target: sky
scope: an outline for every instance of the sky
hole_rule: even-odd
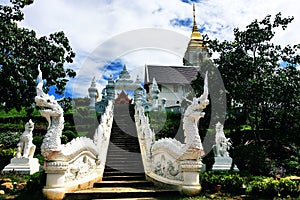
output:
[[[69,81],[65,96],[82,97],[88,96],[88,89],[94,75],[100,92],[107,82],[108,77],[112,75],[116,78],[125,64],[133,79],[138,76],[143,80],[145,64],[174,65],[182,66],[182,58],[190,37],[193,20],[192,4],[194,3],[196,8],[196,20],[198,27],[202,34],[207,34],[211,39],[228,40],[233,40],[233,29],[238,26],[241,30],[255,19],[261,20],[268,14],[274,16],[280,11],[283,17],[294,16],[294,20],[285,31],[278,30],[273,40],[274,43],[283,45],[300,43],[299,31],[300,23],[300,8],[297,0],[192,0],[63,0],[35,0],[33,4],[23,9],[26,18],[19,25],[36,31],[38,36],[44,36],[59,31],[64,31],[76,55],[74,62],[66,66],[73,69],[78,73],[77,78]],[[8,0],[0,0],[0,3],[6,3]]]

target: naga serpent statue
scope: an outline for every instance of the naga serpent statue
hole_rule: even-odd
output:
[[[190,146],[194,148],[203,149],[200,137],[198,131],[198,122],[200,118],[204,117],[205,113],[201,111],[209,104],[208,95],[208,94],[207,71],[206,73],[204,83],[204,90],[202,95],[198,98],[194,97],[192,101],[186,100],[191,103],[187,108],[184,113],[183,122],[183,127],[185,139],[185,143]]]
[[[44,158],[48,159],[53,155],[54,155],[60,151],[62,147],[61,143],[61,139],[62,131],[64,127],[64,123],[63,110],[59,104],[58,105],[58,100],[55,100],[55,96],[46,94],[43,91],[43,84],[42,73],[40,69],[40,67],[38,67],[39,74],[37,80],[38,78],[38,84],[36,88],[37,95],[35,98],[36,105],[42,109],[39,111],[41,115],[47,119],[49,125],[48,126],[47,132],[43,140],[43,142],[41,146],[41,152],[44,157]]]
[[[185,144],[189,146],[189,148],[196,149],[203,151],[203,148],[200,136],[199,137],[198,127],[198,123],[199,119],[204,117],[205,113],[203,111],[209,103],[208,97],[209,91],[208,93],[208,88],[207,71],[206,73],[204,83],[204,90],[202,95],[198,98],[194,97],[192,101],[186,100],[191,103],[187,108],[184,114],[183,121],[183,127],[185,139]],[[204,152],[200,153],[203,154]]]
[[[172,152],[171,154],[175,156],[179,160],[190,160],[197,159],[204,155],[204,151],[198,129],[198,122],[200,118],[204,117],[205,113],[203,111],[209,103],[208,96],[208,88],[207,71],[206,73],[204,83],[204,90],[203,94],[199,97],[194,97],[192,101],[186,100],[191,103],[185,111],[183,119],[183,127],[185,139],[184,144],[180,143],[178,140],[169,138],[164,138],[157,141],[152,145],[152,153],[153,155],[159,152],[163,149],[167,152]]]

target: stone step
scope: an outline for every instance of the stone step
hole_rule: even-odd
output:
[[[118,149],[108,149],[108,154],[106,155],[111,155],[111,153],[116,154],[127,155],[123,152],[128,152],[140,153],[140,151],[139,147],[133,147],[135,148],[128,146],[129,147],[124,146],[121,148],[122,147],[118,147]],[[129,154],[131,153],[127,153]]]
[[[128,164],[133,163],[130,165],[134,165],[138,163],[142,163],[142,161],[141,160],[136,158],[134,159],[130,159],[130,157],[124,159],[123,157],[122,159],[114,158],[110,157],[106,162],[108,162],[112,164],[118,164],[122,166],[125,164],[127,165]]]
[[[112,168],[121,170],[122,169],[139,169],[143,168],[143,164],[140,162],[135,162],[131,164],[132,163],[124,163],[120,164],[117,162],[107,162],[106,165],[111,167]]]
[[[110,166],[111,168],[125,173],[133,173],[137,174],[144,173],[144,170],[143,166],[136,167],[132,167],[116,166]]]
[[[137,139],[137,135],[135,135],[131,133],[125,134],[122,132],[123,133],[118,132],[114,132],[114,130],[112,130],[111,139],[125,139],[123,140]]]
[[[108,150],[110,151],[106,154],[109,155],[106,157],[108,157],[113,154],[117,155],[115,154],[127,156],[124,152],[127,152],[129,154],[138,154],[136,155],[140,154],[140,149],[131,149],[128,147],[125,147],[121,148],[121,150]],[[130,155],[129,157],[131,157]]]
[[[104,176],[120,176],[125,174],[129,176],[131,175],[144,177],[145,179],[145,174],[143,173],[127,173],[120,171],[117,170],[112,168],[106,168],[104,172]]]
[[[138,142],[138,138],[136,138],[138,137],[134,138],[130,137],[132,138],[127,138],[127,139],[122,136],[118,137],[119,138],[115,137],[111,137],[111,140],[110,141],[115,143],[118,142],[123,143],[127,143],[129,142],[137,144]]]
[[[121,153],[112,153],[108,154],[108,156],[107,160],[114,160],[118,159],[123,160],[129,160],[127,159],[134,160],[140,160],[140,159],[139,155],[133,156],[125,156]]]
[[[139,143],[134,141],[121,141],[123,142],[119,141],[115,141],[111,140],[110,143],[116,145],[116,146],[120,146],[135,147],[135,148],[139,147]],[[109,149],[111,149],[110,147]]]
[[[94,188],[86,190],[77,191],[73,193],[67,193],[65,199],[68,200],[72,200],[77,199],[75,200],[96,199],[120,199],[128,198],[132,199],[141,198],[154,198],[156,197],[160,199],[175,199],[180,195],[178,191],[174,191],[163,189],[156,189],[158,188],[153,189],[153,187],[136,188],[130,187],[106,187],[102,188]]]
[[[106,181],[98,182],[94,184],[94,188],[97,188],[102,187],[100,188],[107,187],[140,187],[150,187],[155,185],[151,182],[150,182],[143,180],[127,180],[125,181]]]

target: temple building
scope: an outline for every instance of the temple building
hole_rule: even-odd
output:
[[[177,66],[145,65],[144,80],[145,95],[144,106],[146,110],[158,110],[167,108],[178,107],[186,96],[192,91],[191,82],[197,78],[198,72],[206,59],[208,59],[208,48],[204,45],[202,36],[197,27],[195,13],[195,6],[193,6],[193,27],[189,42],[185,53],[183,57],[183,66]],[[142,82],[138,76],[135,81],[130,79],[130,75],[126,68],[125,64],[117,80],[110,79],[108,85],[102,90],[102,96],[107,94],[110,99],[117,99],[116,103],[132,102],[129,96],[123,91],[128,90],[135,90],[141,86]],[[89,96],[92,98],[99,97],[93,81],[89,90]],[[96,108],[100,113],[102,107],[107,103],[106,99],[96,103]],[[90,108],[92,110],[96,109],[92,105],[96,101],[91,99]]]
[[[150,102],[151,100],[151,88],[153,83],[153,79],[155,79],[159,89],[159,95],[158,100],[160,105],[163,105],[167,107],[180,105],[181,102],[192,89],[191,86],[191,82],[196,79],[199,70],[204,60],[208,58],[208,48],[204,45],[202,36],[198,29],[196,22],[195,15],[195,8],[193,5],[193,27],[192,32],[189,43],[183,58],[183,66],[172,66],[150,65],[145,65],[145,69],[144,86],[148,94]]]

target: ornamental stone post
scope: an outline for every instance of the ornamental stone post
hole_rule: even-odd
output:
[[[200,172],[203,165],[203,163],[199,160],[184,160],[180,162],[182,171],[183,173],[183,178],[182,193],[183,193],[189,196],[194,196],[200,193],[200,192],[202,188],[199,182],[199,172]]]
[[[43,189],[43,194],[49,199],[54,200],[59,199],[63,199],[65,194],[65,174],[67,170],[68,164],[67,162],[46,162],[45,171],[47,175],[46,184],[46,185]]]

